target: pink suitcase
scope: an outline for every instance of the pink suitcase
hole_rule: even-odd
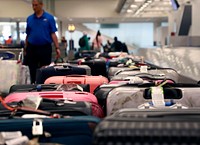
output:
[[[103,76],[96,76],[80,75],[68,75],[66,76],[54,76],[49,78],[45,80],[44,84],[66,84],[70,83],[81,84],[89,84],[90,86],[90,92],[93,93],[95,89],[99,86],[103,84],[107,84],[109,82],[107,78]]]
[[[34,95],[38,96],[38,95],[44,98],[55,99],[64,99],[72,101],[83,101],[90,102],[92,106],[92,114],[97,117],[102,118],[105,116],[101,106],[98,103],[96,96],[93,95],[93,94],[86,92],[81,92],[75,91],[77,92],[71,91],[67,92],[61,91],[50,91],[46,92],[15,92],[10,94],[4,99],[5,103],[19,102],[20,101],[28,97],[29,96],[34,96]]]
[[[5,97],[5,103],[17,102],[22,100],[28,97],[29,96],[41,96],[42,98],[57,99],[61,99],[75,101],[82,101],[98,103],[96,96],[88,92],[72,91],[45,91],[43,92],[18,92],[12,93]]]

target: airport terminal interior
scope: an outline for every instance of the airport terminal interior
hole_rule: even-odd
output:
[[[89,44],[92,45],[92,40],[96,38],[97,30],[101,32],[103,43],[105,46],[108,40],[113,44],[115,36],[128,47],[129,55],[143,59],[146,64],[151,64],[159,68],[171,68],[176,71],[180,76],[179,83],[185,83],[196,85],[200,85],[200,6],[200,0],[43,0],[44,10],[52,14],[55,18],[57,29],[56,35],[60,44],[61,53],[61,57],[70,62],[81,63],[78,61],[74,60],[74,53],[80,50],[79,40],[85,33],[89,39]],[[69,141],[73,145],[81,145],[80,142],[84,145],[115,145],[200,145],[200,130],[199,117],[196,117],[193,121],[196,119],[196,123],[192,133],[187,133],[188,126],[183,129],[184,131],[178,138],[174,137],[177,132],[171,130],[170,118],[166,124],[169,123],[166,128],[161,125],[167,132],[172,131],[172,138],[163,143],[161,137],[154,138],[160,140],[157,142],[152,141],[153,135],[159,132],[157,126],[158,132],[153,132],[151,128],[144,133],[145,138],[138,138],[142,131],[134,132],[134,127],[126,122],[130,122],[122,119],[119,116],[133,116],[130,110],[115,113],[120,119],[112,123],[112,119],[106,117],[104,125],[100,126],[95,131],[95,141],[86,140],[84,135],[79,135],[80,140],[76,142],[73,137],[66,139],[62,137],[65,143]],[[13,59],[17,59],[23,49],[26,37],[26,21],[28,16],[33,13],[32,4],[32,0],[0,0],[0,53],[0,57],[5,57],[1,53],[7,51],[12,52],[16,55]],[[104,113],[108,115],[109,113],[121,105],[114,103],[124,103],[122,98],[119,102],[111,99],[107,100],[107,104],[111,103],[114,107],[108,108],[103,108]],[[189,94],[188,87],[186,84],[186,88],[182,89],[182,93],[176,90],[175,96],[180,95]],[[124,91],[131,92],[129,87],[122,92],[109,93],[108,96],[114,95],[117,96],[126,94]],[[60,41],[63,36],[67,41],[67,45],[65,48]],[[89,124],[90,127],[99,121],[90,119],[82,118],[85,122],[93,120],[93,124]],[[0,72],[8,75],[4,67],[0,66]],[[137,142],[133,143],[133,139],[130,139],[135,132]],[[165,91],[160,89],[155,96],[163,92],[162,96],[165,96]],[[102,69],[97,67],[93,70],[95,74]],[[181,137],[185,138],[184,133],[186,134],[185,143],[179,140]],[[7,124],[0,119],[0,126],[7,125]],[[198,90],[194,88],[195,96],[197,100]],[[193,133],[197,131],[197,136],[187,137]],[[152,131],[152,139],[147,137],[150,133],[149,130]],[[1,137],[3,136],[0,129],[0,145],[2,142]],[[173,137],[179,141],[173,144]],[[127,132],[122,129],[131,127]],[[139,126],[140,129],[145,126],[144,123]],[[1,81],[0,88],[5,86]],[[140,144],[139,142],[144,139],[148,139]],[[57,142],[57,139],[49,141],[51,142]],[[171,95],[170,89],[166,94]],[[77,128],[85,130],[79,125]],[[162,103],[157,100],[158,106]],[[9,38],[12,38],[12,42],[9,42]],[[191,96],[191,102],[195,102]],[[73,125],[69,129],[74,130]],[[175,109],[171,112],[177,113]],[[189,143],[192,138],[194,142]],[[103,53],[103,46],[100,52]],[[9,131],[8,128],[2,131]],[[137,112],[139,117],[141,112]],[[47,141],[45,138],[41,142]],[[106,70],[108,71],[108,62]],[[53,122],[49,121],[52,126]],[[57,130],[56,126],[52,127]],[[165,85],[166,81],[161,85]],[[183,114],[184,111],[178,113]],[[188,116],[190,113],[186,111]],[[121,121],[126,123],[118,123]],[[122,135],[125,131],[126,135]],[[121,139],[119,136],[125,137]],[[9,78],[4,78],[5,81]],[[62,125],[62,120],[59,120]],[[62,129],[62,126],[57,127]],[[118,131],[117,125],[120,129]],[[77,121],[75,118],[73,121]],[[58,142],[62,144],[64,142]],[[200,115],[194,111],[196,114]],[[105,129],[110,129],[109,131]],[[125,142],[130,140],[130,142]]]

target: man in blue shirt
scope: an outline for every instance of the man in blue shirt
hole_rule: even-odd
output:
[[[32,0],[32,5],[34,13],[27,18],[27,22],[26,33],[27,35],[25,45],[25,57],[24,64],[28,65],[30,70],[31,79],[31,83],[35,83],[36,77],[36,70],[41,67],[50,64],[52,60],[51,61],[52,51],[52,42],[54,43],[56,50],[56,58],[60,58],[60,51],[59,46],[58,39],[55,33],[57,30],[55,21],[54,17],[50,14],[43,10],[43,1],[41,0]]]

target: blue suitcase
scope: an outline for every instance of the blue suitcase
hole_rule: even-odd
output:
[[[37,137],[39,138],[38,142],[41,143],[54,143],[58,144],[79,145],[92,145],[93,131],[96,126],[100,121],[101,120],[97,118],[92,116],[80,116],[82,117],[77,117],[59,118],[53,119],[53,118],[31,119],[30,118],[26,119],[22,118],[8,119],[0,119],[0,133],[3,132],[10,132],[19,131],[23,134],[21,135],[27,136],[30,140],[36,137]],[[36,131],[38,126],[38,130],[40,131]]]

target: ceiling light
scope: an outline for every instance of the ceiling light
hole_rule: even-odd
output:
[[[135,0],[135,2],[144,2],[144,0]]]
[[[130,9],[129,10],[128,8],[127,13],[132,13],[134,11]]]
[[[129,7],[133,8],[137,8],[138,6],[133,4]]]

